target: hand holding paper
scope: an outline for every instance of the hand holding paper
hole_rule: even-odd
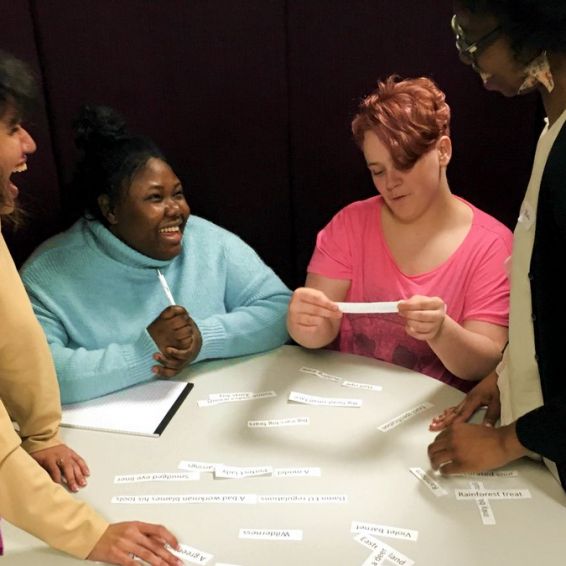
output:
[[[336,303],[330,300],[325,293],[317,289],[308,287],[303,287],[295,290],[289,304],[287,324],[289,332],[294,339],[303,346],[310,348],[317,348],[325,346],[333,340],[338,333],[340,320],[342,315]]]
[[[416,339],[424,341],[432,340],[438,335],[444,322],[446,315],[446,306],[443,300],[438,297],[429,297],[416,295],[407,300],[400,301],[398,305],[399,314],[406,319],[406,331],[408,335]]]
[[[329,299],[324,292],[313,288],[302,287],[295,290],[292,297],[289,309],[290,315],[295,319],[298,324],[310,327],[316,327],[325,319],[332,318],[337,319],[341,318],[341,314],[338,309],[337,304]]]

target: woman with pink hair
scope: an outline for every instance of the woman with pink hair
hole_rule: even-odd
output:
[[[362,101],[352,124],[354,139],[362,151],[379,195],[353,203],[341,210],[318,235],[305,285],[294,292],[288,311],[288,330],[295,341],[309,349],[331,345],[341,351],[369,356],[416,370],[466,391],[495,369],[507,340],[509,287],[504,264],[511,252],[512,234],[501,223],[451,192],[446,173],[452,152],[450,133],[450,111],[443,92],[428,78],[400,80],[390,76]],[[397,312],[386,314],[344,314],[336,303],[343,302],[383,302],[398,301]]]

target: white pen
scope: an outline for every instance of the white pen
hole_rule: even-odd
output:
[[[171,305],[175,305],[176,303],[173,297],[170,289],[165,278],[158,268],[157,272],[160,283],[167,298],[170,304]]]

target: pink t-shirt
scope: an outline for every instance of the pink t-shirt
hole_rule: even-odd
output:
[[[330,278],[351,280],[351,285],[345,301],[353,302],[392,301],[409,298],[415,294],[441,297],[446,304],[447,314],[460,324],[468,320],[482,321],[503,326],[508,326],[509,286],[504,263],[511,253],[512,234],[503,224],[466,202],[473,212],[473,221],[469,232],[457,250],[443,263],[432,271],[414,276],[407,276],[399,270],[383,237],[381,219],[382,197],[376,196],[365,200],[355,202],[341,210],[318,235],[315,249],[308,268],[309,272]],[[346,314],[343,318],[336,346],[341,351],[364,355],[396,364],[426,374],[465,391],[469,390],[475,383],[457,378],[447,370],[425,341],[419,341],[407,335],[404,329],[404,320],[398,314]]]

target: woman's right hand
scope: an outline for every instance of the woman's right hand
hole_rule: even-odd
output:
[[[168,545],[174,549],[178,548],[178,541],[164,526],[140,522],[124,522],[110,525],[96,544],[87,558],[88,560],[104,562],[121,566],[139,566],[139,561],[134,560],[137,556],[152,566],[164,566],[171,565],[180,566],[184,563],[168,551],[164,545]]]
[[[497,384],[497,375],[495,371],[482,380],[469,392],[464,400],[457,406],[448,408],[442,413],[434,418],[429,426],[429,431],[442,431],[452,424],[462,422],[467,422],[477,410],[484,406],[487,407],[483,420],[483,425],[493,427],[500,416],[500,396]]]
[[[326,333],[330,323],[336,323],[336,327],[342,317],[342,313],[336,304],[327,297],[325,293],[317,289],[306,287],[302,287],[295,290],[289,303],[287,324],[290,334],[296,341],[305,346],[310,347],[320,347],[318,346],[311,346],[309,342],[312,338],[316,341],[321,332]]]

